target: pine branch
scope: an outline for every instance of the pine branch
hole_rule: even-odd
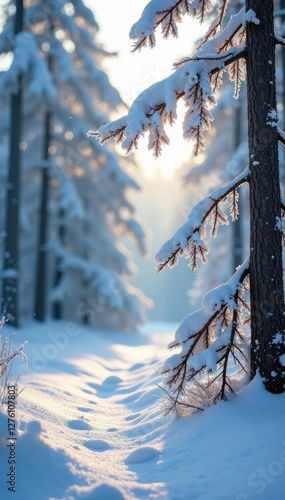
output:
[[[175,397],[167,392],[167,390],[163,387],[157,384],[157,387],[164,392],[167,396],[167,400],[171,402],[172,403],[166,410],[164,416],[166,416],[174,410],[176,410],[177,416],[179,415],[179,414],[177,410],[177,401]],[[185,403],[181,401],[179,406],[183,406],[188,409],[190,408],[198,412],[199,411],[204,411],[204,408],[200,407],[196,405],[192,405],[188,403]]]
[[[209,217],[217,212],[219,204],[227,199],[228,195],[244,183],[249,181],[250,175],[249,171],[247,168],[242,174],[228,184],[214,191],[206,198],[197,204],[192,210],[183,226],[178,230],[172,238],[165,243],[155,258],[158,265],[158,272],[162,271],[167,266],[171,267],[177,263],[180,255],[186,254],[186,257],[189,257],[188,252],[192,245],[192,252],[193,250],[193,245],[198,249],[202,247],[203,248],[204,241],[200,239],[200,233],[205,223]],[[192,264],[192,269],[196,269],[196,262],[195,265]],[[217,220],[214,214],[214,222],[217,223]]]
[[[221,400],[227,400],[226,393],[226,389],[230,389],[230,392],[234,394],[234,392],[228,380],[228,376],[227,376],[229,360],[233,349],[235,336],[237,332],[238,312],[237,305],[239,290],[237,290],[235,294],[234,299],[236,307],[233,311],[232,325],[231,328],[230,340],[222,357],[219,362],[223,361],[222,372],[222,381],[220,391],[216,395],[213,401],[215,403]]]
[[[243,28],[244,20],[245,8],[243,7],[238,13],[231,17],[229,21],[224,29],[220,29],[220,33],[218,35],[218,29],[215,30],[215,26],[216,28],[220,27],[216,25],[216,21],[210,26],[209,30],[204,37],[200,43],[198,49],[203,48],[207,53],[208,46],[212,43],[212,39],[215,38],[215,45],[219,46],[218,53],[220,53],[226,50],[231,46],[233,46],[236,37]]]
[[[235,189],[234,189],[231,194],[231,195],[230,214],[232,218],[232,221],[236,221],[238,219],[239,211],[238,206],[239,194],[237,190]]]
[[[212,54],[210,53],[203,56],[199,56],[198,54],[191,57],[186,57],[181,59],[175,63],[173,65],[174,70],[175,69],[189,62],[194,61],[222,61],[223,59],[227,59],[230,55],[230,57],[234,57],[236,52],[233,48],[221,54]]]
[[[197,18],[201,23],[205,20],[207,13],[212,10],[212,4],[211,0],[197,0],[193,6],[191,0],[176,0],[173,6],[163,10],[158,10],[154,11],[150,1],[144,10],[140,19],[135,23],[131,29],[130,36],[132,39],[136,40],[133,46],[132,52],[134,52],[141,49],[149,44],[151,48],[155,46],[155,32],[160,25],[162,36],[167,39],[171,35],[176,38],[178,35],[178,31],[177,24],[181,22],[183,14],[187,14]]]
[[[216,73],[221,71],[222,67],[226,67],[241,58],[245,57],[245,47],[240,47],[232,50],[221,60],[209,59],[202,58],[197,61],[191,61],[187,70],[185,66],[177,69],[172,75],[142,92],[134,102],[130,109],[128,114],[115,121],[100,127],[99,131],[89,131],[88,135],[95,137],[102,143],[113,139],[122,144],[122,148],[128,152],[137,146],[138,139],[143,136],[146,131],[151,131],[154,126],[154,117],[157,111],[160,115],[162,124],[167,123],[171,124],[175,121],[177,103],[179,99],[184,98],[188,109],[185,116],[185,131],[184,135],[187,139],[196,138],[194,154],[198,153],[204,146],[203,130],[210,128],[211,114],[208,107],[216,103],[210,89],[209,79]],[[203,84],[196,88],[196,93],[200,92],[200,104],[196,101],[200,107],[200,122],[190,120],[193,110],[190,104],[194,95],[192,91],[196,84],[196,80],[200,82],[203,74]],[[160,155],[160,148],[156,148],[155,153]],[[201,67],[201,61],[205,61],[205,67]],[[160,92],[155,91],[160,84]]]
[[[210,236],[212,237],[216,237],[219,224],[221,223],[225,225],[226,225],[228,224],[228,220],[227,216],[223,211],[219,205],[220,204],[215,204],[212,211],[212,227],[210,232]],[[214,202],[217,200],[213,200]]]
[[[239,307],[240,299],[244,302],[243,294],[246,289],[244,283],[249,274],[249,264],[247,260],[230,280],[225,285],[221,285],[228,294],[226,300],[219,303],[216,309],[209,314],[201,310],[191,315],[183,321],[175,335],[179,340],[170,344],[169,348],[182,347],[181,354],[172,356],[166,361],[162,372],[166,378],[165,384],[172,392],[166,391],[171,402],[170,410],[182,405],[197,409],[197,400],[195,392],[189,389],[193,386],[198,385],[214,403],[227,397],[227,392],[235,393],[228,374],[231,357],[240,368],[241,372],[247,373],[246,363],[247,359],[238,342],[244,340],[239,330],[243,324],[243,306]],[[207,346],[199,350],[198,346],[205,335],[210,338],[210,342]],[[213,363],[216,364],[217,375],[210,377],[213,370]],[[193,328],[193,332],[187,335],[187,325],[189,330]],[[208,377],[201,378],[203,373],[207,373]],[[200,325],[202,320],[202,326],[195,329],[196,324]],[[214,351],[216,355],[216,361],[213,361]],[[215,289],[209,293],[215,293]],[[191,319],[194,326],[191,327]],[[188,394],[188,400],[184,396]]]
[[[199,45],[199,49],[203,44],[212,39],[216,36],[218,32],[222,30],[222,26],[223,20],[225,15],[228,2],[228,0],[223,0],[218,8],[218,16],[210,27],[206,35],[203,39]]]
[[[119,143],[123,140],[124,134],[126,127],[126,125],[125,125],[113,130],[109,131],[109,132],[108,136],[104,137],[102,137],[99,130],[96,131],[90,130],[87,133],[87,137],[93,137],[99,140],[101,144],[103,144],[111,140],[115,140],[118,144]]]
[[[245,67],[245,61],[243,60],[238,60],[228,66],[228,70],[229,78],[234,84],[234,99],[238,99],[240,90],[241,84],[245,79],[244,69]]]

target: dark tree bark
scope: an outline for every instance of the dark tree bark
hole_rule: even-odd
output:
[[[35,319],[39,321],[44,321],[46,317],[46,283],[47,249],[47,231],[48,217],[47,208],[48,200],[49,178],[48,167],[44,166],[42,173],[41,200],[40,205],[40,210],[39,231],[37,263],[36,274],[35,303]],[[47,110],[45,115],[43,156],[44,160],[48,160],[49,156],[50,135],[51,115],[50,110]]]
[[[281,49],[282,64],[283,78],[283,88],[282,97],[283,113],[282,126],[284,131],[285,125],[285,51],[283,47]],[[280,163],[280,173],[281,183],[284,188],[285,180],[285,149],[283,146],[281,149],[282,159]],[[282,32],[282,36],[284,39],[285,33],[285,0],[280,0],[280,7],[284,13],[281,17],[281,20],[283,28]]]
[[[65,238],[66,234],[65,227],[65,211],[60,208],[58,217],[59,217],[58,239],[63,246],[65,245]],[[55,268],[54,287],[57,287],[60,283],[62,279],[63,275],[63,271],[61,270],[61,266],[62,260],[59,256],[56,260]],[[63,307],[61,301],[57,300],[53,302],[52,309],[52,318],[57,320],[62,319],[63,312],[62,311]]]
[[[275,115],[276,111],[275,52],[273,17],[273,0],[246,0],[246,7],[253,10],[260,22],[259,26],[253,23],[247,23],[247,72],[249,160],[251,173],[250,186],[250,223],[251,227],[250,244],[250,273],[252,340],[251,376],[259,370],[267,390],[274,393],[284,392],[285,376],[284,367],[280,364],[279,356],[284,354],[284,304],[282,258],[282,234],[276,227],[276,219],[281,216],[278,153],[278,141]],[[278,343],[281,335],[283,342]]]
[[[21,131],[21,124],[22,118],[21,114],[22,104],[22,80],[19,76],[17,92],[12,94],[11,101],[10,143],[8,175],[7,184],[6,218],[5,227],[5,232],[4,255],[3,264],[4,274],[2,282],[2,307],[4,314],[12,325],[19,326],[18,296],[19,276],[19,258],[18,254],[19,238],[20,181],[20,163],[21,157],[20,153]],[[17,0],[16,5],[15,24],[14,31],[15,35],[22,31],[23,23],[23,0]]]
[[[233,273],[240,264],[243,260],[242,243],[242,224],[241,217],[237,217],[239,218],[234,222],[233,226]],[[237,106],[235,113],[234,139],[234,150],[237,149],[241,142],[241,117],[242,113],[241,106],[240,102]],[[240,202],[238,202],[238,206],[240,206]]]

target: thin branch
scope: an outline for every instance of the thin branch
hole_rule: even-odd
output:
[[[225,190],[217,197],[215,197],[215,191],[209,195],[208,199],[209,198],[212,202],[209,208],[205,212],[201,219],[200,224],[195,227],[187,237],[187,243],[192,238],[195,233],[198,234],[201,227],[209,216],[216,210],[219,203],[226,199],[229,194],[235,190],[244,183],[249,181],[250,174],[247,168],[245,172],[235,179],[236,182],[231,182],[225,186]],[[158,266],[158,272],[160,272],[168,265],[176,261],[179,254],[183,253],[180,244],[175,244],[176,248],[175,250],[171,252],[169,256],[161,262],[159,263],[159,253],[157,259],[159,264]],[[217,192],[221,191],[218,188]],[[167,244],[170,242],[166,242]]]
[[[274,39],[275,37],[275,43],[276,45],[280,45],[284,47],[285,47],[285,40],[284,38],[279,36],[280,35],[275,34]]]
[[[130,113],[115,121],[102,126],[98,131],[89,131],[87,136],[92,136],[98,139],[101,144],[113,139],[119,142],[123,142],[125,131],[128,125],[128,120]],[[217,60],[217,64],[209,72],[209,76],[221,71],[221,69],[246,56],[246,47],[242,46],[236,50],[233,56],[232,52],[225,58],[221,60]],[[144,113],[147,120],[150,120],[153,114],[157,111],[161,114],[163,114],[167,103],[164,101],[155,103],[151,105],[148,103],[148,99],[144,98],[143,93],[138,96],[141,101],[140,105],[144,107]],[[133,146],[137,146],[134,140],[129,136],[127,142],[122,146],[129,152]],[[137,130],[136,139],[144,134],[147,129],[151,126],[151,123],[144,123],[138,132]],[[185,96],[185,90],[177,92],[175,88],[172,90],[175,94],[176,102],[184,96]],[[169,78],[172,78],[172,75],[161,82],[167,82]],[[135,99],[133,106],[137,101]],[[213,59],[213,65],[215,62]]]
[[[284,131],[280,128],[278,126],[278,139],[283,145],[285,148],[285,135]]]
[[[200,48],[203,45],[208,41],[216,36],[218,30],[220,30],[221,32],[222,24],[226,10],[227,4],[227,0],[225,0],[222,5],[218,10],[219,10],[219,15],[216,22],[213,24],[215,25],[210,28],[210,30],[206,35],[199,45]]]
[[[200,387],[207,395],[207,397],[211,397],[209,390],[215,383],[219,384],[216,394],[211,398],[214,403],[221,399],[226,399],[226,390],[234,394],[228,374],[228,368],[231,355],[239,368],[240,372],[247,372],[246,367],[242,362],[242,357],[246,363],[247,358],[239,346],[235,341],[236,335],[243,340],[238,328],[242,311],[238,306],[240,300],[241,288],[250,271],[248,261],[246,261],[241,268],[237,278],[233,292],[228,298],[229,301],[234,300],[235,306],[230,313],[228,302],[221,302],[218,309],[208,316],[205,317],[205,322],[201,328],[176,344],[171,344],[171,348],[181,346],[183,351],[179,354],[180,359],[174,367],[166,365],[163,373],[168,376],[166,384],[169,388],[175,386],[170,394],[164,389],[168,397],[172,404],[170,409],[177,409],[178,405],[188,406],[189,408],[196,409],[200,407],[195,402],[195,397],[198,398],[194,391],[189,391],[194,398],[194,402],[185,403],[186,385],[193,382],[199,386],[199,380],[196,379],[205,371],[210,375],[213,369],[207,366],[207,357],[199,359],[201,363],[199,366],[199,361],[189,365],[189,359],[197,356],[198,358],[203,351],[195,353],[195,349],[198,343],[203,339],[203,335],[208,334],[211,327],[216,331],[215,338],[208,348],[215,350],[218,356],[216,362],[218,373],[211,378],[205,385],[202,383]],[[231,328],[228,341],[227,335],[223,338],[227,328]],[[189,348],[186,344],[190,341]],[[236,349],[239,355],[235,353]],[[220,328],[224,328],[223,332]]]
[[[208,54],[204,56],[201,56],[195,55],[191,57],[187,57],[180,60],[173,64],[173,68],[175,69],[189,62],[194,61],[208,61],[221,60],[225,59],[229,56],[231,57],[235,56],[236,51],[232,48],[229,50],[221,54]]]

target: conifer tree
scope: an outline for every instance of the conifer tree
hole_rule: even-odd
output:
[[[24,23],[21,42],[17,52],[13,50],[17,42],[11,30],[14,12],[9,8],[1,38],[3,43],[1,52],[14,52],[14,59],[9,69],[0,75],[1,97],[3,104],[9,92],[9,84],[15,77],[16,72],[21,73],[23,80],[25,147],[23,157],[22,170],[30,181],[22,180],[23,202],[21,208],[25,232],[22,236],[22,261],[20,282],[30,281],[34,290],[36,253],[35,242],[29,252],[25,249],[30,245],[31,236],[38,233],[38,214],[40,202],[42,206],[41,218],[48,216],[40,242],[42,256],[48,252],[48,278],[46,284],[38,282],[38,291],[44,285],[50,293],[49,300],[61,305],[62,317],[80,321],[88,315],[89,321],[98,326],[132,329],[143,320],[143,311],[147,300],[128,283],[134,270],[131,258],[120,242],[123,237],[132,238],[141,252],[145,252],[144,231],[135,214],[135,209],[129,198],[129,192],[139,190],[138,184],[126,171],[130,163],[119,159],[113,147],[101,148],[85,135],[88,129],[104,123],[116,107],[123,106],[122,100],[101,66],[104,58],[111,57],[97,41],[98,25],[92,12],[81,0],[64,1],[50,0],[31,0],[24,3]],[[28,298],[23,289],[22,294],[22,315],[31,316],[34,292]],[[39,172],[45,171],[44,182],[48,181],[48,197],[47,201],[40,200],[40,185]],[[41,319],[45,318],[44,307],[47,311],[51,304],[47,302],[46,293],[41,294]],[[55,270],[60,279],[56,287],[51,291]],[[50,115],[48,121],[49,133],[47,138],[47,111]],[[30,207],[36,197],[36,206]],[[59,237],[64,229],[65,238]],[[54,269],[59,261],[60,269]],[[42,67],[36,70],[36,63]],[[35,195],[31,200],[31,190]]]
[[[21,75],[18,75],[17,84],[13,90],[11,96],[10,124],[11,132],[10,137],[8,179],[7,181],[8,191],[6,203],[5,237],[3,267],[6,271],[3,275],[2,290],[2,305],[6,315],[15,326],[18,326],[19,321],[18,300],[19,255],[19,244],[18,239],[20,195],[20,151],[22,116],[21,118],[22,96],[22,82]],[[14,21],[14,31],[15,37],[21,33],[23,25],[23,0],[16,1],[16,11]]]
[[[239,189],[248,182],[250,195],[250,233],[249,256],[226,283],[207,293],[203,299],[201,309],[184,318],[175,335],[175,339],[168,347],[181,350],[166,361],[163,370],[172,408],[183,407],[203,407],[205,400],[212,402],[227,398],[228,394],[235,391],[236,374],[254,376],[258,370],[267,390],[274,393],[283,393],[285,384],[284,306],[282,260],[282,217],[285,206],[280,194],[278,159],[278,141],[285,143],[285,135],[278,126],[276,105],[275,50],[277,44],[285,45],[284,39],[274,32],[273,15],[274,0],[247,0],[239,12],[226,21],[226,11],[234,2],[223,0],[212,2],[208,0],[152,0],[147,5],[140,18],[132,27],[130,35],[134,42],[134,50],[155,46],[155,33],[160,28],[164,37],[178,36],[178,24],[183,16],[195,17],[202,23],[211,16],[211,21],[194,55],[187,56],[175,64],[173,73],[167,78],[153,85],[139,95],[126,115],[114,122],[104,125],[95,134],[102,143],[111,139],[117,140],[127,152],[137,147],[140,136],[149,134],[149,146],[157,157],[169,141],[165,129],[165,124],[175,125],[177,101],[182,99],[185,105],[183,137],[194,142],[193,155],[198,155],[205,146],[205,131],[210,129],[213,118],[211,110],[216,104],[216,92],[226,71],[234,85],[234,96],[238,98],[241,82],[245,77],[246,68],[247,88],[249,163],[247,168],[234,179],[214,191],[194,207],[186,221],[163,246],[156,256],[158,270],[174,266],[182,255],[188,259],[190,270],[196,269],[199,261],[206,262],[207,248],[205,241],[208,223],[212,220],[211,235],[215,237],[219,224],[227,224],[227,217],[221,205],[228,203],[233,221],[238,217],[237,202]],[[202,402],[197,401],[197,393],[202,394]],[[237,371],[233,377],[233,364]],[[251,355],[249,360],[248,345]]]

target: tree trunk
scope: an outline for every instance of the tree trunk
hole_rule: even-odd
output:
[[[242,221],[240,216],[232,225],[233,235],[233,272],[235,272],[236,268],[241,264],[243,260],[242,241]],[[234,136],[234,151],[237,149],[241,142],[241,120],[242,114],[241,103],[239,103],[235,111]],[[238,202],[238,206],[240,206],[240,202]]]
[[[274,393],[284,392],[285,372],[279,358],[284,352],[284,304],[282,258],[282,234],[277,228],[277,222],[281,215],[278,152],[278,135],[275,116],[276,108],[275,53],[273,18],[273,0],[246,0],[247,11],[252,8],[261,24],[247,23],[247,72],[249,161],[251,173],[250,186],[250,223],[251,227],[250,244],[250,273],[252,338],[251,369],[252,378],[258,370],[267,390]]]
[[[16,93],[12,94],[11,101],[10,143],[9,160],[9,167],[7,183],[6,215],[5,224],[5,237],[3,267],[4,273],[2,283],[2,307],[4,314],[12,325],[19,326],[18,298],[19,276],[19,258],[18,254],[19,238],[19,225],[20,181],[20,163],[21,157],[20,152],[22,111],[22,80],[20,75],[18,82],[18,89]],[[17,0],[16,6],[15,23],[14,31],[15,35],[22,31],[23,23],[23,0]]]
[[[47,228],[48,216],[47,209],[48,199],[49,177],[48,167],[46,165],[42,171],[42,180],[41,193],[40,210],[39,233],[36,278],[35,301],[35,319],[39,321],[44,321],[46,316],[46,283],[47,237]],[[50,133],[51,117],[51,113],[48,109],[45,116],[44,133],[44,145],[43,158],[47,161],[49,157]]]
[[[58,216],[59,220],[58,239],[62,246],[66,245],[65,244],[65,238],[66,234],[65,225],[65,211],[60,208]],[[61,256],[56,258],[55,270],[54,287],[56,288],[60,283],[63,277],[63,272],[61,269],[61,264],[62,260]],[[53,302],[52,309],[52,318],[56,320],[62,319],[63,313],[62,301],[57,300]]]
[[[282,98],[283,114],[282,125],[284,131],[285,125],[285,51],[283,47],[281,49],[282,64],[283,80]],[[285,180],[285,149],[283,146],[281,149],[282,160],[280,162],[280,174],[281,184],[284,188]],[[285,34],[285,0],[280,0],[280,7],[283,12],[284,10],[284,13],[281,17],[282,26],[283,28],[281,34],[283,38]]]

